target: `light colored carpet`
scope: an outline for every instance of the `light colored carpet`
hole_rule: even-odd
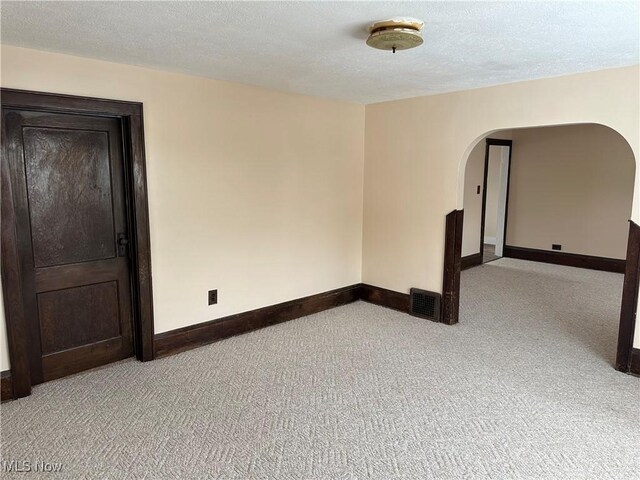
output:
[[[2,460],[64,462],[62,478],[131,479],[135,478],[288,479],[634,479],[640,476],[640,379],[613,371],[622,275],[503,259],[463,272],[461,323],[451,328],[361,302],[269,328],[144,365],[131,360],[37,387],[31,397],[2,405]]]

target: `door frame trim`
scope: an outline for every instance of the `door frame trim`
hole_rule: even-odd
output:
[[[441,322],[450,325],[458,324],[459,318],[460,274],[462,267],[462,257],[461,257],[464,216],[464,210],[455,210],[446,215],[445,222],[445,246],[444,255]]]
[[[624,278],[616,353],[615,370],[627,373],[636,373],[638,368],[637,357],[634,353],[633,343],[636,324],[638,299],[640,295],[640,226],[634,222],[630,220]],[[463,219],[463,210],[456,210],[447,215],[447,227],[445,231],[445,248],[444,261],[445,283],[443,290],[443,312],[453,312],[445,323],[455,323],[458,319],[458,306],[460,291],[460,285],[459,278],[462,264],[456,258],[457,249],[461,241],[461,233],[455,227],[454,217],[458,215]]]
[[[484,238],[486,214],[487,190],[488,175],[490,148],[492,146],[504,146],[509,147],[508,163],[507,168],[507,179],[505,205],[505,214],[503,236],[503,246],[507,247],[507,225],[508,219],[509,197],[511,167],[513,143],[512,140],[486,138],[483,180],[482,204],[481,217],[480,240],[480,264],[483,264],[484,252]]]
[[[134,346],[136,358],[142,362],[154,359],[154,346],[153,341],[154,329],[149,221],[142,103],[2,88],[0,94],[2,108],[8,108],[66,114],[82,114],[115,118],[121,120],[124,151],[125,197],[130,238],[131,252],[130,261]],[[26,396],[31,392],[31,380],[28,358],[28,345],[21,271],[20,267],[13,194],[4,142],[2,148],[0,187],[2,191],[1,203],[0,238],[2,251],[1,272],[5,316],[14,399]]]
[[[624,278],[617,347],[616,361],[615,368],[620,371],[624,372],[628,372],[632,371],[633,347],[637,317],[637,308],[640,289],[640,226],[634,222],[630,220],[626,262]]]

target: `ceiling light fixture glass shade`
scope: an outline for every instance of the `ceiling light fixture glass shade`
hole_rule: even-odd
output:
[[[373,24],[369,29],[370,34],[366,43],[371,47],[383,50],[389,50],[394,53],[398,50],[404,50],[420,46],[423,42],[421,31],[424,25],[422,21],[410,18],[395,18],[390,20],[380,21]]]

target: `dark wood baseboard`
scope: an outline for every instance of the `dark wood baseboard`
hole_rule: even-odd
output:
[[[634,347],[631,352],[629,367],[629,373],[635,375],[640,376],[640,349]]]
[[[159,358],[191,349],[230,337],[312,314],[360,300],[360,284],[354,285],[274,305],[246,312],[225,317],[207,322],[189,326],[155,335],[155,355]]]
[[[0,374],[1,385],[0,390],[0,399],[3,403],[8,400],[12,400],[14,397],[13,387],[11,373],[10,371],[2,371]]]
[[[567,266],[581,268],[618,273],[624,273],[626,261],[623,259],[617,259],[554,251],[541,250],[521,247],[504,246],[503,256],[506,257]]]
[[[410,308],[410,298],[409,294],[405,294],[387,289],[366,284],[361,284],[360,289],[360,299],[367,302],[406,313],[408,313]]]
[[[482,264],[482,255],[483,254],[479,253],[468,255],[461,258],[461,270],[465,270],[475,266],[478,266]]]
[[[410,295],[366,284],[356,284],[314,295],[198,324],[154,335],[154,348],[157,359],[205,345],[227,338],[316,313],[360,300],[407,313],[409,313]],[[13,399],[13,387],[10,371],[4,371],[2,375],[2,401]]]
[[[160,358],[205,345],[227,338],[276,324],[295,319],[361,300],[381,306],[408,313],[410,308],[410,295],[366,284],[356,284],[350,286],[230,316],[203,323],[189,326],[155,335],[155,349],[156,357]]]

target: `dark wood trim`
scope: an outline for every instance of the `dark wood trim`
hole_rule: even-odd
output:
[[[78,96],[63,94],[31,91],[7,88],[1,88],[0,97],[3,107],[28,108],[39,111],[60,112],[70,112],[90,115],[94,116],[99,115],[114,117],[138,116],[142,114],[140,107],[142,104],[138,102],[123,101],[91,97]]]
[[[151,266],[143,122],[142,103],[26,91],[2,88],[0,92],[2,108],[70,114],[83,114],[116,118],[121,121],[123,138],[125,145],[124,165],[127,194],[127,213],[131,229],[132,259],[131,267],[133,292],[134,341],[137,359],[144,361],[154,359],[153,307],[151,281]],[[2,209],[1,225],[2,237],[2,279],[13,388],[17,398],[29,395],[31,387],[31,380],[29,367],[23,282],[19,259],[19,253],[15,231],[16,221],[6,142],[3,142],[1,167]]]
[[[141,361],[149,361],[154,359],[154,324],[149,217],[143,114],[143,105],[139,103],[139,114],[129,116],[124,118],[124,125],[129,135],[123,135],[129,151],[128,162],[125,166],[125,175],[129,193],[127,197],[131,203],[129,207],[130,213],[130,224],[132,252],[131,259],[131,269],[135,274],[132,282],[133,288],[132,300],[134,304],[134,337],[136,357]]]
[[[237,335],[298,318],[357,301],[360,297],[360,283],[330,291],[238,314],[233,315],[203,323],[189,326],[155,335],[155,353],[158,358],[181,352]]]
[[[624,273],[626,260],[569,253],[565,252],[551,251],[521,247],[505,246],[503,252],[503,256],[506,257],[573,267],[612,272],[619,273]]]
[[[490,144],[487,138],[485,146],[485,155],[483,171],[482,196],[481,215],[480,231],[479,248],[479,253],[481,261],[484,257],[484,238],[486,214],[487,191],[489,158],[490,150]]]
[[[505,202],[504,222],[503,241],[503,250],[507,243],[507,230],[509,215],[509,201],[510,197],[512,161],[513,144],[511,140],[508,141],[509,150],[507,170],[507,180]]]
[[[500,146],[507,146],[511,147],[512,145],[512,140],[504,139],[487,138],[485,142],[489,145]]]
[[[367,284],[362,284],[360,288],[360,299],[367,302],[406,313],[408,313],[410,309],[410,298],[409,294],[402,293],[375,286]]]
[[[461,270],[465,270],[482,264],[482,253],[477,253],[475,254],[468,255],[461,258]]]
[[[12,379],[10,371],[2,371],[0,374],[1,385],[0,392],[0,401],[3,402],[14,399],[14,392]]]
[[[616,361],[616,369],[625,372],[630,370],[633,357],[631,353],[633,349],[633,338],[634,338],[640,282],[640,226],[630,220],[625,274],[624,279],[618,338]],[[635,366],[639,365],[637,355]]]
[[[483,185],[481,215],[480,246],[479,257],[480,255],[480,265],[484,256],[484,238],[486,214],[487,191],[487,187],[489,164],[490,146],[505,146],[509,147],[509,153],[507,179],[507,189],[505,203],[505,215],[504,232],[503,236],[505,246],[507,239],[506,235],[507,233],[508,207],[511,168],[512,150],[512,140],[508,140],[487,138],[485,148],[485,154],[483,180]]]
[[[17,222],[15,212],[13,189],[8,159],[6,125],[2,115],[2,155],[0,161],[0,226],[1,272],[5,318],[7,334],[8,349],[13,377],[13,394],[17,399],[31,394],[31,374],[28,349],[27,323],[23,298],[23,277],[16,228]]]
[[[630,358],[628,373],[635,375],[640,376],[640,349],[633,348],[631,351]]]
[[[316,313],[360,300],[380,306],[400,311],[404,313],[409,313],[410,303],[410,295],[367,284],[356,284],[350,286],[234,315],[161,333],[155,335],[155,350],[157,358],[168,356],[215,342],[223,339]]]
[[[464,213],[463,210],[455,210],[446,215],[445,238],[444,267],[442,297],[442,322],[451,325],[457,323],[459,318],[459,303],[460,283],[461,261],[462,237]]]

